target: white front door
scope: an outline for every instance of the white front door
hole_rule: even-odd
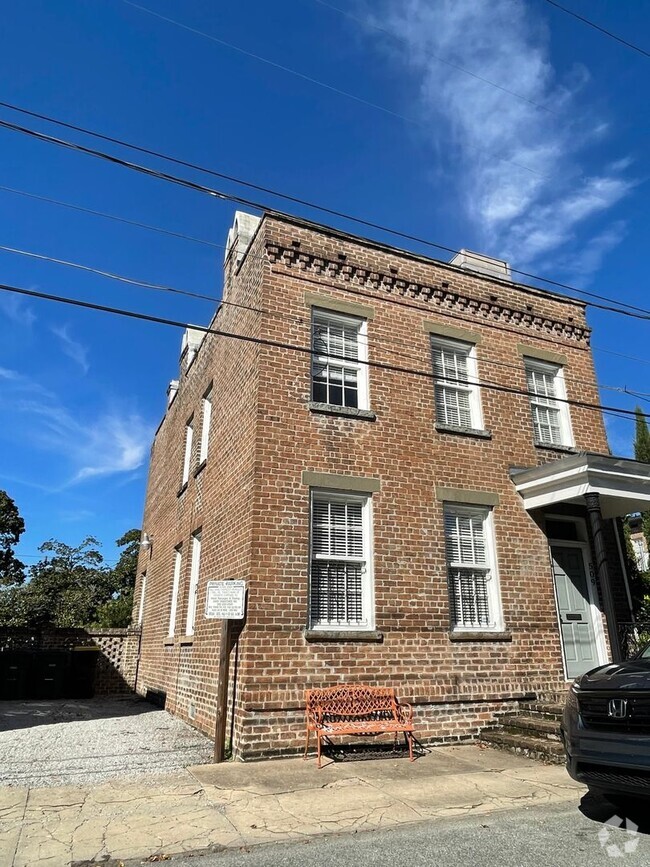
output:
[[[601,664],[591,601],[583,546],[553,543],[551,549],[554,581],[560,624],[561,638],[567,678],[574,678]]]

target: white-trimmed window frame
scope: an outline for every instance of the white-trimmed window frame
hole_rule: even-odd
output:
[[[445,541],[445,556],[449,602],[451,632],[503,632],[504,623],[496,551],[493,508],[485,506],[444,502],[443,507],[443,530]],[[453,601],[454,591],[452,583],[453,579],[452,570],[483,571],[487,574],[485,580],[487,593],[488,623],[456,621]],[[483,543],[485,551],[485,562],[465,560],[450,560],[448,553],[447,515],[480,517],[482,524]]]
[[[147,573],[145,571],[141,573],[140,580],[140,596],[138,614],[138,626],[142,626],[144,617],[144,613],[146,598],[146,589]]]
[[[183,465],[182,479],[181,486],[187,485],[190,475],[193,446],[194,422],[194,416],[192,415],[185,424],[185,439]]]
[[[201,545],[202,543],[202,530],[200,529],[192,533],[191,557],[190,578],[188,586],[188,591],[185,634],[187,636],[193,636],[195,631],[200,571]]]
[[[213,386],[211,384],[205,393],[202,399],[202,416],[201,437],[198,460],[201,467],[207,460],[209,448],[209,439],[211,423],[212,409],[212,402]]]
[[[363,494],[340,492],[325,489],[313,488],[310,492],[309,559],[308,625],[309,630],[322,631],[373,631],[375,624],[372,499],[371,494]],[[360,620],[350,621],[324,619],[316,620],[313,616],[312,599],[313,577],[313,563],[319,561],[338,563],[362,562],[361,573],[362,615]],[[362,509],[362,554],[361,558],[319,555],[314,552],[314,505],[316,501],[324,502],[360,504]]]
[[[431,334],[430,339],[430,348],[434,378],[434,401],[436,424],[443,426],[465,428],[473,430],[483,430],[483,417],[480,393],[478,372],[477,349],[476,344],[468,342]],[[465,425],[442,418],[439,409],[439,391],[442,387],[457,392],[465,392],[468,396],[470,419],[470,425]],[[449,380],[437,376],[434,358],[434,352],[438,349],[463,353],[466,358],[466,381],[457,381],[461,378],[457,376]]]
[[[180,586],[182,571],[182,545],[179,544],[174,550],[174,560],[173,571],[172,590],[170,606],[170,612],[168,630],[168,637],[172,638],[175,634],[175,630]]]
[[[367,332],[368,324],[366,319],[355,316],[333,312],[324,308],[312,307],[311,320],[311,328],[312,348],[317,350],[316,339],[316,330],[319,325],[332,325],[355,329],[356,336],[357,358],[347,358],[333,357],[327,354],[320,355],[312,354],[311,375],[311,400],[333,406],[349,407],[364,410],[369,410],[368,371],[368,339]],[[317,401],[314,393],[315,389],[315,374],[318,367],[323,367],[328,374],[330,367],[342,368],[345,374],[346,370],[355,373],[357,385],[357,407],[345,403],[345,388],[342,380],[342,403],[333,403],[329,400],[323,401]],[[329,392],[329,374],[327,378]]]
[[[563,365],[525,356],[524,363],[526,382],[526,388],[529,393],[529,400],[534,439],[535,443],[542,446],[552,447],[557,446],[570,448],[574,446],[574,441],[568,404],[566,402],[567,397]],[[541,428],[536,417],[535,406],[557,412],[560,437],[559,441],[544,441],[540,434]],[[531,394],[535,390],[530,386],[529,375],[532,371],[553,376],[554,395],[551,399],[542,395],[538,396]]]

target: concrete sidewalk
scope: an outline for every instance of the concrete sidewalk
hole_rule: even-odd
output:
[[[192,767],[169,776],[144,777],[134,781],[115,780],[93,786],[0,789],[0,864],[10,867],[63,867],[71,863],[141,860],[156,855],[211,851],[278,841],[294,840],[326,833],[376,829],[469,813],[486,813],[516,807],[572,801],[578,804],[584,789],[571,781],[562,767],[545,765],[495,750],[471,745],[435,748],[413,764],[403,758],[331,763],[318,772],[315,760],[288,759],[261,763],[232,763]]]

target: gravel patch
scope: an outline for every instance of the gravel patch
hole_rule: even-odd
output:
[[[116,777],[136,777],[144,774],[167,773],[212,760],[213,743],[203,735],[168,713],[140,699],[130,696],[104,699],[14,702],[0,702],[0,785],[40,787],[97,783]]]

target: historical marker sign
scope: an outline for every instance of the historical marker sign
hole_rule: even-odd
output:
[[[206,618],[227,619],[240,619],[244,618],[245,607],[246,582],[241,580],[233,580],[229,581],[208,581],[205,614]]]

